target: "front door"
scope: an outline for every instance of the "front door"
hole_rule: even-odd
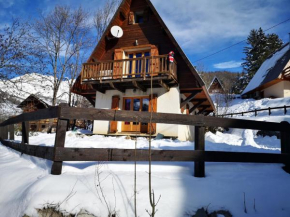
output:
[[[147,111],[148,113],[149,103],[149,97],[129,97],[123,99],[123,110],[130,111]],[[122,125],[122,132],[138,132],[147,133],[148,125],[147,123],[133,122],[123,122]]]

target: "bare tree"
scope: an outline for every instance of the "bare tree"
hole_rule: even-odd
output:
[[[34,52],[32,45],[33,41],[29,40],[30,31],[25,23],[21,23],[18,19],[14,19],[11,25],[4,28],[0,30],[0,79],[6,81],[14,77],[25,74],[32,71],[36,70],[38,65],[36,64],[34,56],[37,55],[37,52]]]
[[[15,94],[15,90],[23,91],[22,86],[24,80],[22,76],[27,75],[38,70],[42,65],[36,59],[42,59],[40,54],[33,49],[34,40],[29,40],[31,32],[28,27],[27,23],[23,23],[16,19],[12,19],[11,24],[4,27],[0,29],[0,85],[1,89],[0,94],[0,115],[13,115],[17,113],[16,109],[15,104],[19,103],[19,96]],[[19,77],[16,79],[12,78]]]
[[[107,27],[108,26],[111,19],[114,14],[115,13],[120,2],[120,0],[106,0],[104,7],[98,8],[94,16],[94,25],[97,31],[97,40],[98,42],[101,38]]]
[[[47,14],[41,14],[40,18],[33,24],[34,33],[33,38],[35,40],[36,44],[35,48],[45,56],[45,65],[43,73],[53,76],[53,88],[52,105],[56,105],[56,101],[59,88],[62,81],[69,75],[70,79],[74,80],[79,63],[79,57],[90,44],[90,33],[91,27],[88,21],[89,14],[80,7],[78,9],[74,10],[67,6],[56,6],[53,11]],[[73,71],[73,75],[69,73]]]

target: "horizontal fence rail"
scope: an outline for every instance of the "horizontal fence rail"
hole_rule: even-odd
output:
[[[151,156],[153,161],[184,161],[195,162],[195,177],[205,177],[205,162],[237,162],[260,163],[284,163],[289,170],[290,164],[290,124],[286,122],[279,123],[236,119],[226,118],[210,117],[199,115],[190,115],[159,113],[139,112],[112,110],[79,108],[72,108],[65,105],[60,107],[54,107],[20,115],[9,119],[0,124],[0,141],[4,145],[25,154],[53,161],[51,173],[57,175],[61,174],[63,161],[135,161],[135,149],[111,149],[89,148],[69,148],[65,147],[65,139],[68,121],[72,119],[93,120],[118,121],[136,122],[149,123],[151,118],[152,123],[156,123],[186,125],[195,125],[195,150],[152,150]],[[205,127],[219,127],[275,131],[281,132],[281,154],[259,153],[227,152],[213,151],[205,151]],[[48,119],[58,118],[56,133],[55,143],[54,147],[46,147],[29,145],[28,122],[43,119]],[[22,121],[22,143],[9,142],[7,139],[13,140],[13,137],[8,138],[8,133],[12,134],[11,126]],[[137,161],[148,161],[148,150],[144,149],[140,150],[136,150]]]
[[[272,114],[272,110],[279,110],[283,109],[284,111],[284,115],[288,114],[287,113],[287,109],[290,108],[290,106],[283,105],[285,106],[275,107],[271,107],[260,109],[251,110],[243,112],[234,113],[230,113],[216,116],[219,117],[224,117],[229,116],[233,117],[235,115],[240,115],[244,116],[244,114],[254,113],[256,117],[258,114],[258,112],[263,111],[268,111],[269,116],[270,115]]]

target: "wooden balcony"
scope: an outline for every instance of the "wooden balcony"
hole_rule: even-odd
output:
[[[170,87],[177,85],[177,65],[176,61],[169,63],[168,59],[168,55],[162,55],[160,56],[151,56],[139,58],[104,61],[92,63],[84,63],[82,68],[81,75],[81,81],[84,85],[84,83],[91,84],[97,90],[101,92],[108,90],[116,89],[124,93],[126,89],[140,89],[143,91],[150,87],[151,76],[152,78],[154,87],[161,86],[169,90]]]

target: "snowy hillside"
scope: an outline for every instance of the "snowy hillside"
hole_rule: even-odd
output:
[[[22,111],[16,108],[18,104],[20,102],[27,98],[31,93],[37,96],[51,106],[52,102],[53,90],[53,76],[47,76],[35,73],[17,77],[12,79],[11,82],[4,82],[0,80],[0,89],[4,92],[8,94],[8,96],[18,102],[18,103],[12,103],[8,101],[8,103],[0,103],[0,114],[3,113],[8,116],[18,114]],[[67,81],[63,81],[60,86],[57,96],[57,104],[61,102],[68,102],[68,96],[69,86]]]
[[[41,75],[42,74],[32,73],[34,74],[29,74],[12,79],[12,83],[8,82],[4,83],[0,80],[0,87],[2,91],[9,93],[9,94],[18,98],[22,100],[26,98],[31,94],[34,94],[38,96],[42,96],[46,100],[48,104],[51,104],[51,100],[53,95],[53,77],[51,76]],[[63,101],[67,101],[68,99],[68,93],[69,87],[67,82],[62,82],[60,86],[59,91],[57,96],[58,100]]]
[[[57,205],[59,211],[76,214],[85,210],[95,216],[102,217],[108,216],[108,210],[115,211],[118,217],[134,217],[134,163],[130,162],[64,162],[62,176],[50,176],[51,161],[26,156],[0,145],[0,216],[11,217],[21,217],[25,214],[36,217],[38,208]],[[236,217],[290,217],[290,176],[282,168],[282,164],[221,163],[206,163],[206,178],[193,178],[193,162],[184,163],[172,162],[153,163],[153,187],[156,197],[162,196],[157,206],[158,211],[155,217],[173,217],[192,216],[198,208],[205,207],[211,212],[217,210],[228,210]],[[257,131],[249,130],[230,129],[230,131],[213,133],[209,132],[205,135],[206,145],[206,150],[243,152],[280,153],[280,140],[275,137],[260,137],[256,135]],[[88,136],[80,135],[76,132],[67,132],[65,147],[110,148],[123,148],[134,149],[135,141],[121,137]],[[150,209],[148,191],[148,166],[146,162],[138,162],[137,167],[137,209],[139,217],[148,216],[146,210]],[[280,99],[273,100],[265,99],[258,101],[237,99],[233,101],[230,108],[231,112],[245,111],[251,109],[284,105],[289,99]],[[164,150],[194,150],[194,142],[183,142],[176,140],[164,139],[152,141],[153,149]],[[28,138],[31,144],[46,146],[53,146],[55,134],[40,134]],[[286,115],[281,112],[274,112],[269,118],[268,113],[261,113],[256,117],[249,116],[241,118],[277,121],[290,120],[290,112]],[[148,149],[148,140],[144,138],[137,138],[137,149]],[[20,141],[20,137],[15,138]]]

